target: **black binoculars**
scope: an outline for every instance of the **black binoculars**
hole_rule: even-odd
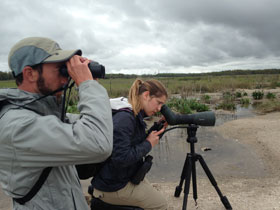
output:
[[[93,61],[90,61],[89,65],[88,63],[88,66],[92,74],[93,78],[104,78],[105,76],[105,67],[97,62]],[[68,71],[66,65],[63,65],[59,70],[61,75],[65,77],[69,77]]]

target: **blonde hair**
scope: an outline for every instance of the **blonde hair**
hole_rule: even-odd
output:
[[[136,79],[132,85],[129,91],[128,101],[132,106],[133,111],[135,116],[139,113],[141,109],[141,105],[140,96],[143,92],[148,91],[149,91],[149,95],[152,97],[159,97],[166,96],[167,99],[168,95],[167,92],[164,86],[160,81],[153,79],[145,81],[143,81],[140,79]]]

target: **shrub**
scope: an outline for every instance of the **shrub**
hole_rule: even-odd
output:
[[[212,98],[208,95],[206,94],[202,96],[201,99],[204,103],[206,103],[210,104],[210,99]]]
[[[236,97],[234,93],[233,95],[231,92],[224,92],[223,95],[223,100],[230,101],[234,101]]]
[[[240,92],[236,92],[235,95],[236,98],[241,98],[242,97],[242,93]]]
[[[243,96],[248,96],[247,92],[245,92],[244,91]]]
[[[247,105],[251,104],[250,103],[250,99],[248,98],[241,98],[240,100],[240,104],[244,106]]]
[[[196,103],[195,108],[196,111],[199,112],[208,111],[209,109],[209,108],[206,104]]]
[[[224,92],[222,98],[222,102],[216,106],[216,109],[232,110],[235,110],[236,108],[235,102],[235,98],[236,96],[230,92]]]
[[[252,93],[252,97],[256,100],[259,100],[263,98],[264,94],[262,91],[255,91]]]
[[[223,102],[217,106],[216,105],[216,109],[221,109],[228,110],[232,111],[236,109],[236,107],[235,103],[229,103]]]
[[[198,112],[207,111],[209,110],[209,107],[207,105],[199,103],[196,99],[191,99],[175,98],[171,98],[167,103],[168,106],[172,109],[173,109],[178,112],[182,114],[189,114],[193,112],[194,111]]]
[[[273,93],[269,92],[266,94],[266,98],[269,99],[275,99],[276,97],[277,96]]]

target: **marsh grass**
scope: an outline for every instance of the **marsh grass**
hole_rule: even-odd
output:
[[[228,92],[224,92],[223,94],[221,103],[217,104],[216,109],[221,109],[228,110],[232,111],[236,109],[236,101],[235,103],[236,97],[236,93],[227,91]]]
[[[165,86],[168,90],[169,94],[179,94],[183,96],[183,98],[199,93],[210,93],[222,91],[233,91],[237,89],[273,88],[280,87],[280,76],[275,74],[271,75],[265,75],[248,75],[214,76],[197,76],[175,77],[158,77],[154,78],[161,81]],[[100,79],[99,81],[107,90],[110,97],[127,96],[129,89],[136,78],[116,78]],[[0,81],[0,88],[12,87],[16,87],[15,82],[11,80],[6,81]],[[143,78],[143,80],[150,79],[154,77],[147,78]]]
[[[242,75],[220,76],[197,76],[165,78],[158,78],[167,88],[170,94],[180,94],[184,98],[198,93],[202,94],[203,93],[210,93],[224,91],[234,91],[238,89],[252,89],[273,88],[280,87],[280,80],[279,75],[271,75]]]
[[[250,99],[248,98],[241,98],[240,101],[241,106],[248,106],[250,103]]]
[[[168,90],[169,98],[176,93],[181,99],[187,99],[191,96],[195,96],[199,95],[202,96],[200,102],[209,104],[213,99],[206,96],[210,93],[224,92],[224,94],[215,108],[218,108],[230,110],[234,110],[238,102],[247,104],[250,99],[241,99],[244,97],[248,98],[249,97],[248,93],[241,91],[244,89],[257,89],[261,92],[265,89],[271,89],[280,87],[280,75],[274,74],[273,75],[267,74],[255,74],[251,75],[209,76],[210,75],[196,76],[172,77],[155,77],[163,83]],[[99,81],[106,89],[110,98],[114,98],[122,96],[127,97],[130,88],[136,78],[116,78],[100,79]],[[78,95],[77,91],[73,89],[69,101],[68,109],[72,112],[77,112],[77,107]],[[0,88],[5,88],[16,87],[16,83],[12,80],[7,81],[0,81]],[[267,106],[271,107],[274,103],[276,107],[280,97],[275,96],[275,100],[270,103],[266,103],[262,106]],[[185,108],[185,112],[191,112],[192,109]],[[148,77],[143,78],[139,77],[141,79],[146,80],[154,77]],[[179,106],[184,107],[186,102]],[[192,103],[195,104],[194,100]]]
[[[127,97],[128,95],[129,90],[136,78],[127,78],[129,79],[123,78],[113,78],[109,79],[100,79],[99,81],[106,89],[110,98],[114,98],[122,96]]]
[[[263,113],[267,113],[276,111],[280,111],[280,101],[278,100],[264,100],[264,101],[259,103],[256,105],[255,106],[255,110],[258,112]]]

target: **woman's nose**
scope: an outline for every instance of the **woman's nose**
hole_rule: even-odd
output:
[[[161,109],[162,105],[159,105],[157,108],[158,113]]]

